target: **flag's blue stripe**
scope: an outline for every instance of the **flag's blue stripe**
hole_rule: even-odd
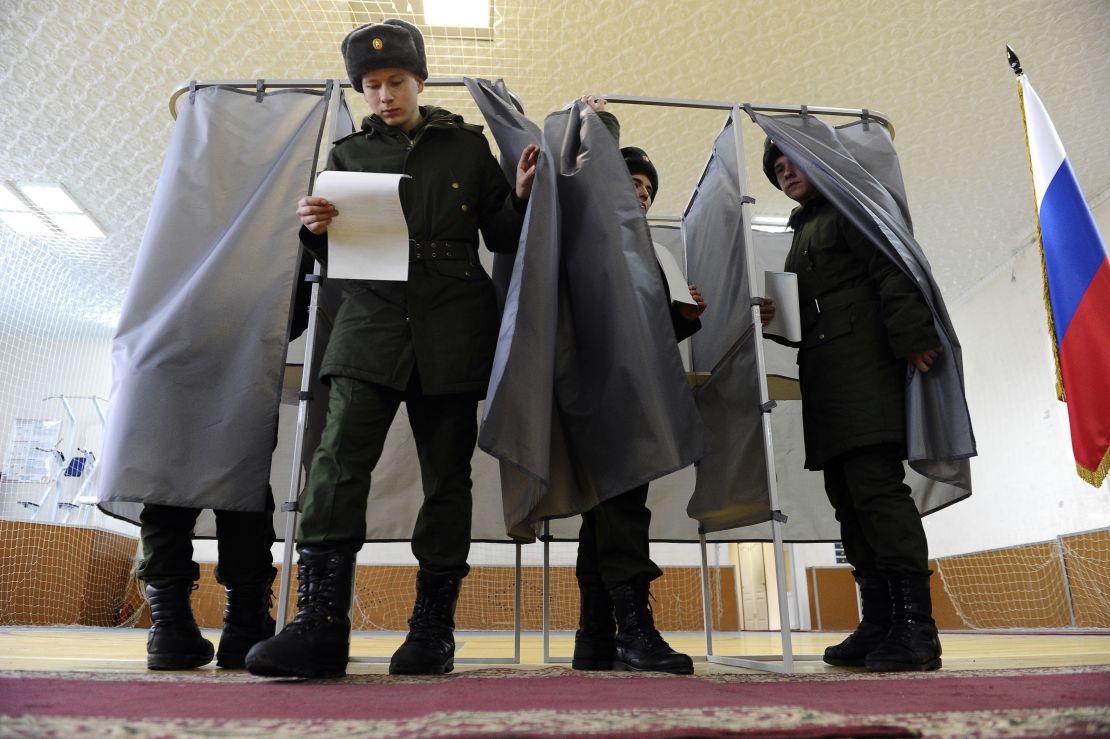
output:
[[[1107,257],[1102,241],[1069,162],[1066,157],[1053,177],[1041,203],[1039,217],[1057,342],[1062,343],[1073,316],[1087,288],[1100,265]]]

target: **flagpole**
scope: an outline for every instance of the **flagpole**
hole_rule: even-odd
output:
[[[1025,137],[1036,226],[1036,237],[1042,270],[1043,303],[1045,307],[1056,376],[1056,392],[1058,400],[1066,403],[1066,396],[1059,354],[1059,347],[1049,287],[1048,272],[1041,228],[1039,206],[1037,199],[1035,180],[1033,172],[1033,156],[1030,141],[1022,81],[1024,74],[1018,57],[1010,45],[1006,45],[1008,63],[1017,78],[1017,92]]]

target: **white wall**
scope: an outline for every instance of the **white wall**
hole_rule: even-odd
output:
[[[972,461],[973,497],[924,519],[933,557],[1051,539],[1061,534],[1110,526],[1110,482],[1097,490],[1076,476],[1066,406],[1055,398],[1055,375],[1043,299],[1039,248],[1032,242],[992,275],[950,307],[953,323],[962,344],[968,399],[980,456]],[[1110,198],[1093,209],[1102,234],[1110,234]]]

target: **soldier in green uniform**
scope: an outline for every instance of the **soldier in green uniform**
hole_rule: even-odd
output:
[[[580,623],[576,632],[572,668],[580,670],[606,670],[657,671],[688,675],[693,672],[692,659],[671,648],[656,629],[649,603],[650,582],[661,576],[662,572],[649,555],[650,510],[646,504],[648,487],[647,483],[603,501],[582,515],[576,569],[580,598]],[[645,215],[651,207],[659,187],[658,173],[646,152],[638,147],[623,147],[621,151]],[[696,304],[670,302],[671,318],[676,340],[680,342],[701,328],[699,317],[707,307],[695,285],[689,285],[690,293]],[[590,105],[619,143],[619,121],[605,109],[606,100],[585,95],[582,100]]]
[[[408,282],[367,281],[350,283],[335,322],[320,374],[330,386],[326,424],[300,504],[298,613],[280,634],[255,646],[247,656],[247,669],[259,675],[319,677],[344,675],[348,659],[352,578],[355,555],[364,542],[367,499],[372,472],[401,401],[406,403],[420,463],[425,497],[412,536],[412,549],[420,565],[409,634],[390,662],[391,674],[438,674],[453,670],[455,606],[462,578],[468,573],[471,514],[471,458],[477,437],[477,404],[487,389],[499,324],[494,288],[477,257],[479,230],[491,251],[515,251],[535,171],[536,147],[528,147],[520,156],[514,189],[509,185],[480,128],[441,108],[417,105],[428,74],[423,39],[418,28],[396,18],[354,29],[341,45],[350,81],[373,109],[359,131],[335,143],[327,169],[406,174],[399,191],[411,241]],[[327,224],[343,215],[326,199],[309,196],[298,203],[304,245],[325,260]]]
[[[762,165],[771,182],[799,204],[789,219],[795,233],[784,269],[797,274],[802,320],[802,338],[798,356],[807,469],[823,471],[826,491],[839,520],[845,553],[860,588],[864,616],[858,628],[843,643],[827,648],[823,659],[833,665],[865,666],[872,671],[939,669],[941,648],[931,611],[927,543],[919,513],[904,482],[906,453],[905,388],[907,371],[928,372],[942,347],[930,311],[917,286],[819,192],[801,170],[768,139]],[[765,324],[774,314],[773,304],[760,311]]]

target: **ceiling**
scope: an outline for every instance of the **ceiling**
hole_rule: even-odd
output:
[[[1013,75],[1006,64],[1005,44],[1011,43],[1052,116],[1089,202],[1098,204],[1110,196],[1110,0],[867,0],[818,2],[814,0],[494,0],[492,38],[428,37],[430,74],[504,77],[535,121],[585,92],[661,97],[870,108],[892,119],[917,235],[950,302],[1007,262],[1035,236],[1031,183]],[[37,276],[75,317],[111,325],[118,310],[142,235],[172,125],[166,102],[174,88],[188,79],[314,79],[344,75],[338,44],[352,25],[385,15],[403,15],[410,3],[290,0],[259,3],[206,0],[100,0],[88,3],[40,0],[5,8],[0,21],[0,45],[8,62],[0,71],[0,180],[62,183],[109,233],[105,240],[0,240],[35,252],[50,273]],[[623,125],[622,143],[642,146],[652,154],[662,178],[654,213],[680,214],[723,121],[724,113],[614,104]],[[755,168],[763,137],[750,122],[744,128],[756,214],[785,215],[792,204],[766,182]],[[481,121],[463,92],[432,88],[422,97]],[[16,263],[10,254],[0,259],[0,271]]]

